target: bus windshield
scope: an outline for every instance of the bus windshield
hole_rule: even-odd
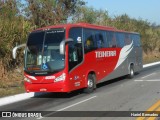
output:
[[[33,32],[29,35],[26,49],[25,64],[25,70],[28,71],[46,71],[51,72],[58,71],[64,68],[64,62],[65,56],[60,54],[59,49],[60,42],[65,39],[65,33],[64,29],[54,29],[47,31],[43,31]]]

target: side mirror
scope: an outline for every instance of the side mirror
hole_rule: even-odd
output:
[[[74,40],[70,38],[69,39],[63,40],[60,44],[60,54],[63,55],[65,54],[65,44],[69,42],[73,42]]]
[[[16,54],[17,50],[18,49],[22,47],[25,47],[26,45],[27,44],[22,44],[20,45],[19,45],[13,48],[12,53],[13,60],[14,59],[16,59],[17,53]]]

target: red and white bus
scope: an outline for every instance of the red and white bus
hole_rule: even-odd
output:
[[[76,24],[70,24],[51,26],[42,28],[35,30],[29,34],[27,43],[16,47],[13,49],[13,53],[14,59],[16,56],[16,50],[20,47],[25,46],[24,79],[25,88],[27,92],[68,92],[84,88],[84,91],[89,93],[93,91],[98,83],[122,76],[127,75],[131,78],[134,76],[134,73],[140,71],[142,68],[142,49],[140,39],[140,34],[133,32],[128,32],[111,27],[100,26],[84,23],[78,23]]]

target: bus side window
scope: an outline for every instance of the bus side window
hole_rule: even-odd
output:
[[[84,45],[85,53],[89,52],[93,50],[97,49],[95,38],[95,32],[94,31],[89,29],[85,29],[85,34]]]
[[[113,48],[116,47],[116,38],[113,32],[107,32],[107,40],[109,47]]]
[[[97,44],[97,48],[103,48],[107,46],[104,44],[106,44],[104,40],[105,36],[105,32],[101,31],[98,31],[95,36]]]
[[[116,33],[116,35],[117,47],[121,47],[120,48],[124,47],[125,43],[124,42],[124,34],[122,33]]]
[[[93,35],[89,35],[91,36],[87,37],[85,44],[85,48],[88,49],[90,49],[94,47],[94,45],[93,38],[94,40]]]
[[[113,49],[114,48],[117,47],[116,38],[115,33],[113,33],[112,44]]]
[[[135,35],[137,42],[137,46],[140,47],[141,47],[140,35],[139,37],[139,35]]]
[[[131,35],[131,40],[133,41],[134,47],[137,47],[137,44],[136,35],[134,34]]]
[[[132,41],[129,34],[127,32],[125,35],[125,45],[130,45]]]

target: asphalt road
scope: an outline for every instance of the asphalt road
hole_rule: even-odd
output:
[[[85,94],[80,91],[78,91],[68,94],[64,94],[50,93],[36,97],[35,97],[19,102],[3,106],[0,107],[0,111],[49,111],[51,112],[44,113],[42,117],[34,118],[31,119],[49,120],[70,120],[74,119],[79,120],[131,120],[139,119],[136,117],[104,117],[108,114],[119,114],[123,115],[123,112],[118,113],[114,112],[109,113],[105,113],[105,111],[141,111],[154,110],[160,110],[160,64],[155,66],[149,67],[144,69],[132,79],[128,79],[125,77],[118,78],[98,85],[98,87],[93,93],[89,94]],[[74,112],[64,112],[65,116],[63,117],[49,117],[55,115],[58,113],[61,115],[62,112],[55,112],[56,111],[76,111]],[[9,119],[13,120],[13,118],[2,118],[9,120]],[[17,120],[22,118],[14,118]],[[32,118],[23,118],[24,119],[30,119]],[[81,117],[86,115],[88,117]],[[160,118],[155,118],[156,120],[160,119]],[[88,112],[92,110],[94,112]],[[71,117],[75,115],[77,117]]]

